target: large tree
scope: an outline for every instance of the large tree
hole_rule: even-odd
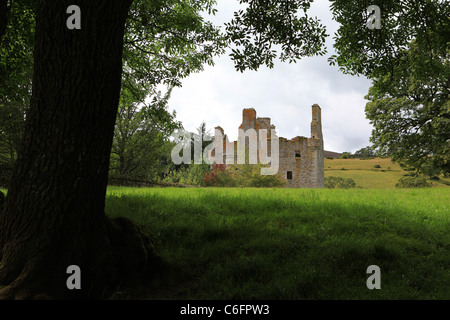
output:
[[[129,246],[130,261],[140,259],[135,265],[137,273],[145,268],[147,262],[143,258],[142,236],[132,245],[121,235],[137,229],[127,221],[111,221],[104,215],[104,202],[111,144],[121,84],[122,54],[124,26],[131,1],[97,1],[94,5],[87,1],[78,3],[83,10],[81,30],[69,30],[66,26],[66,8],[74,3],[64,2],[37,1],[35,30],[33,92],[23,142],[23,148],[15,167],[4,209],[0,217],[0,246],[1,250],[0,283],[6,285],[0,292],[2,298],[32,298],[39,294],[66,295],[81,293],[68,291],[64,281],[66,269],[69,265],[79,265],[83,273],[83,293],[100,294],[108,282],[116,279],[115,273],[123,271],[116,261],[124,244]],[[135,231],[135,237],[142,235]]]
[[[178,17],[174,12],[180,8],[197,12],[210,9],[214,1],[209,0],[173,1],[134,1],[135,7],[132,0],[98,0],[58,1],[38,0],[36,4],[36,25],[35,29],[33,90],[30,109],[28,113],[22,148],[15,166],[4,209],[0,214],[0,285],[5,285],[0,291],[0,298],[32,298],[48,296],[58,298],[83,297],[99,297],[119,283],[130,285],[148,275],[154,262],[151,247],[148,240],[135,224],[125,219],[110,220],[104,213],[109,161],[121,86],[125,26],[128,15],[146,25],[167,17],[169,23]],[[246,9],[235,16],[244,18],[231,23],[230,40],[244,46],[245,55],[233,56],[239,69],[254,68],[264,63],[270,66],[275,53],[269,49],[272,42],[282,43],[282,59],[297,59],[304,55],[320,53],[325,36],[323,27],[313,19],[297,15],[298,9],[308,10],[310,0],[276,1],[241,1],[249,4]],[[68,290],[66,268],[71,265],[78,265],[82,272],[82,290]],[[66,8],[75,4],[81,8],[81,29],[68,30]],[[192,34],[181,25],[178,30],[181,38]],[[161,45],[168,34],[164,30],[161,34]],[[163,48],[170,53],[171,47],[168,42]],[[125,64],[124,71],[129,72],[134,69]],[[143,72],[142,77],[152,76],[151,69],[149,73]],[[200,44],[209,37],[197,38]],[[255,42],[246,42],[253,36]]]
[[[134,96],[127,89],[123,87],[120,99],[113,141],[110,163],[110,178],[127,179],[135,179],[148,181],[157,179],[164,169],[160,160],[165,154],[165,145],[169,142],[169,137],[175,129],[181,128],[181,123],[174,120],[175,114],[167,112],[167,105],[170,95],[170,91],[164,94],[160,92],[155,93],[152,100],[148,103],[143,105],[139,103],[135,102]]]
[[[447,0],[427,0],[423,1],[409,0],[402,1],[380,0],[364,0],[360,1],[334,0],[331,7],[335,18],[341,25],[335,36],[337,54],[329,59],[332,64],[337,63],[344,72],[363,75],[371,79],[373,84],[367,97],[366,115],[374,126],[371,142],[383,153],[387,153],[396,161],[421,171],[431,165],[441,172],[448,173],[450,169],[450,111],[449,89],[450,68],[448,42],[450,35],[450,6]],[[374,13],[366,10],[372,5],[377,5],[380,10],[381,25],[377,28],[369,28],[366,22]]]
[[[374,127],[371,139],[377,149],[383,153],[391,155],[393,160],[404,166],[415,169],[421,173],[428,171],[433,167],[436,174],[443,173],[450,173],[450,64],[449,58],[444,56],[430,61],[429,53],[414,42],[408,48],[408,60],[399,62],[394,68],[394,75],[389,74],[383,77],[378,78],[366,97],[369,101],[366,106],[366,115]]]

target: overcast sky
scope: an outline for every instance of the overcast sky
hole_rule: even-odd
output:
[[[363,111],[367,102],[364,98],[370,86],[370,81],[363,77],[344,75],[337,67],[329,66],[327,59],[334,53],[332,38],[339,25],[332,19],[328,0],[315,0],[308,15],[319,17],[330,35],[326,42],[328,53],[322,57],[303,58],[295,64],[283,63],[277,60],[273,69],[262,67],[257,71],[237,72],[231,59],[227,54],[216,58],[214,67],[206,66],[204,71],[194,74],[183,80],[183,86],[173,90],[168,109],[176,111],[178,121],[182,121],[185,129],[194,132],[203,120],[213,134],[213,128],[220,125],[231,140],[237,140],[238,128],[242,121],[242,108],[255,108],[258,117],[270,117],[276,128],[278,136],[290,139],[296,136],[310,137],[311,105],[318,103],[322,110],[322,122],[325,150],[340,152],[348,151],[353,152],[369,145],[372,128]],[[231,20],[234,11],[239,5],[237,0],[219,0],[217,7],[219,11],[212,21],[219,25]]]

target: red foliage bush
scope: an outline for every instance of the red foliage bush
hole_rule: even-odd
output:
[[[214,164],[210,173],[205,173],[205,177],[203,179],[205,187],[206,186],[219,186],[220,175],[219,172],[225,172],[225,165],[223,164]]]

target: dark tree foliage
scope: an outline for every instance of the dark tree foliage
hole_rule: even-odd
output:
[[[110,163],[110,177],[118,179],[131,179],[149,181],[157,180],[158,175],[164,171],[165,167],[160,160],[165,155],[165,147],[172,132],[181,127],[181,123],[174,121],[175,115],[168,112],[166,108],[170,95],[170,91],[163,95],[159,94],[155,94],[154,98],[147,104],[141,105],[135,101],[134,97],[127,88],[122,88],[113,141]]]
[[[34,8],[34,1],[30,0],[19,0],[15,1],[4,1],[5,5],[8,2],[7,10],[8,24],[3,37],[0,34],[0,106],[9,103],[15,103],[24,106],[28,106],[30,102],[33,67],[33,51],[35,15]]]
[[[0,38],[2,38],[6,32],[8,16],[8,11],[7,0],[0,0]]]
[[[449,99],[450,71],[448,41],[450,37],[450,6],[448,1],[434,0],[418,1],[414,0],[396,1],[379,0],[363,1],[333,0],[332,8],[335,19],[342,24],[335,36],[337,54],[329,59],[332,64],[337,63],[344,72],[363,75],[372,80],[373,85],[367,97],[366,115],[373,125],[374,129],[371,140],[380,152],[392,156],[393,160],[421,172],[425,166],[431,165],[443,173],[448,173],[450,169],[450,104]],[[366,10],[371,5],[377,5],[381,10],[381,29],[370,29],[365,25],[369,14]]]
[[[428,52],[423,50],[416,43],[412,43],[407,53],[408,60],[402,61],[394,68],[395,76],[391,79],[390,75],[377,79],[376,83],[369,91],[367,98],[370,102],[366,105],[366,114],[374,127],[371,140],[381,152],[391,155],[393,160],[405,166],[414,168],[419,172],[429,171],[430,166],[434,167],[438,172],[446,173],[450,172],[450,64],[447,56],[440,59],[431,59]]]
[[[262,65],[272,68],[274,59],[277,55],[277,50],[280,50],[279,57],[281,61],[294,62],[304,56],[321,55],[325,54],[324,42],[327,35],[324,27],[317,18],[308,17],[307,13],[312,1],[306,0],[289,1],[267,0],[240,0],[240,4],[246,4],[247,8],[235,12],[233,20],[225,25],[229,38],[235,46],[232,50],[231,57],[235,61],[236,69],[242,72],[247,69],[256,70]]]
[[[446,52],[447,44],[450,34],[449,22],[450,10],[447,0],[427,0],[423,1],[411,0],[396,1],[386,0],[332,0],[331,7],[334,18],[341,25],[334,37],[337,54],[330,58],[331,63],[337,63],[345,73],[365,75],[371,79],[392,75],[393,68],[398,65],[399,61],[407,58],[407,48],[413,39],[429,53],[431,58],[439,59],[438,55],[433,57],[433,52]],[[381,29],[369,29],[366,24],[370,14],[366,9],[372,5],[377,5],[381,11]]]
[[[371,158],[377,156],[377,153],[372,146],[368,146],[363,148],[362,148],[354,152],[353,157],[356,158]]]

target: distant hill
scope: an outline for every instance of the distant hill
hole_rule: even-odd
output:
[[[365,188],[395,188],[395,184],[408,172],[403,170],[398,163],[393,163],[390,158],[351,159],[328,159],[324,158],[324,169],[325,177],[333,176],[337,177],[353,179],[358,187]],[[446,187],[450,186],[450,179],[443,176],[440,176],[438,180],[434,179],[434,180],[427,179],[428,182],[432,184],[433,187]]]
[[[338,153],[330,151],[325,151],[324,149],[324,158],[330,157],[334,159],[340,158],[342,154],[340,153]]]

